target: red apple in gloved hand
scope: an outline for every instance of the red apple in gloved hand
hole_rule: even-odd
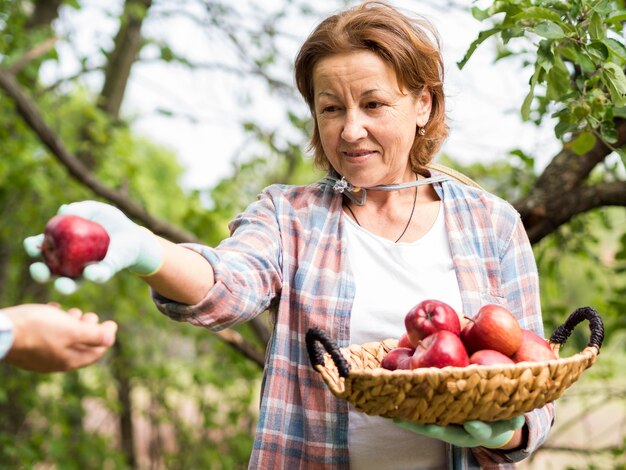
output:
[[[101,261],[106,255],[110,239],[104,228],[97,223],[78,216],[70,215],[56,215],[47,222],[44,231],[44,237],[41,252],[47,266],[53,274],[73,278],[79,277],[87,264]]]
[[[442,368],[448,366],[453,366],[464,367],[469,365],[469,359],[465,348],[459,337],[455,334],[449,331],[441,330],[427,337],[423,340],[419,342],[410,360],[410,368],[413,369],[425,367],[433,367]]]
[[[522,343],[512,358],[516,362],[531,361],[529,362],[559,359],[558,358],[546,340],[532,331],[527,329],[522,329]]]
[[[461,329],[458,313],[449,305],[439,300],[424,300],[411,309],[405,316],[405,327],[412,346],[416,347],[419,341],[431,335],[436,332],[444,330],[459,336]]]
[[[461,338],[466,347],[469,354],[482,349],[490,349],[498,351],[505,355],[510,357],[517,351],[521,344],[522,340],[522,333],[521,328],[517,320],[509,310],[502,306],[495,304],[489,304],[482,306],[474,318],[469,318],[467,323],[461,333]]]

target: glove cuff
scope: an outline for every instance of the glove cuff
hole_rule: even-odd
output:
[[[157,273],[163,265],[164,259],[162,246],[156,236],[148,229],[144,227],[139,227],[145,231],[145,242],[142,244],[141,251],[136,263],[129,267],[129,271],[141,277],[148,277]]]

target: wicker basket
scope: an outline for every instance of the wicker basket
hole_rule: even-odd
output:
[[[573,312],[564,324],[556,329],[549,341],[558,358],[559,347],[564,344],[575,326],[583,320],[588,320],[591,334],[587,348],[571,357],[535,363],[528,362],[506,365],[430,368],[392,371],[381,368],[380,363],[386,353],[397,345],[397,340],[387,340],[339,349],[319,327],[309,330],[306,337],[308,353],[313,366],[322,376],[323,380],[334,395],[349,402],[358,410],[367,414],[407,420],[418,423],[446,425],[473,420],[491,421],[508,419],[540,407],[559,398],[595,361],[601,347],[604,335],[603,323],[596,311],[589,307],[582,307]]]

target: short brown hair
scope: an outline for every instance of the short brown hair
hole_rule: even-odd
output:
[[[414,170],[421,168],[430,162],[448,134],[445,112],[445,99],[443,90],[444,70],[438,33],[432,24],[422,17],[408,17],[384,1],[366,1],[360,5],[331,16],[321,22],[309,36],[298,53],[295,63],[295,82],[315,118],[313,79],[313,69],[320,60],[331,55],[364,50],[374,52],[393,68],[400,84],[418,97],[425,86],[432,94],[432,107],[429,120],[425,127],[426,134],[422,136],[417,133],[409,157]],[[315,122],[310,144],[315,153],[315,164],[325,170],[330,170],[330,164],[323,151],[317,122]]]

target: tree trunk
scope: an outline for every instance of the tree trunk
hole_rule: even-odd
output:
[[[119,118],[120,109],[133,65],[137,58],[142,46],[141,28],[144,20],[147,16],[147,12],[152,4],[152,0],[127,0],[119,29],[114,42],[114,49],[110,52],[105,70],[105,79],[99,102],[99,106],[115,120]]]
[[[120,445],[128,467],[132,469],[138,468],[137,463],[132,415],[132,401],[131,396],[132,388],[128,371],[129,365],[124,354],[121,338],[118,336],[114,345],[113,350],[114,357],[112,367],[112,372],[114,376],[117,387],[118,400],[120,408],[119,420],[120,440]]]
[[[54,20],[58,18],[59,8],[62,4],[62,0],[39,0],[34,2],[34,9],[26,24],[26,29],[29,30],[37,29],[44,26],[49,27]]]

